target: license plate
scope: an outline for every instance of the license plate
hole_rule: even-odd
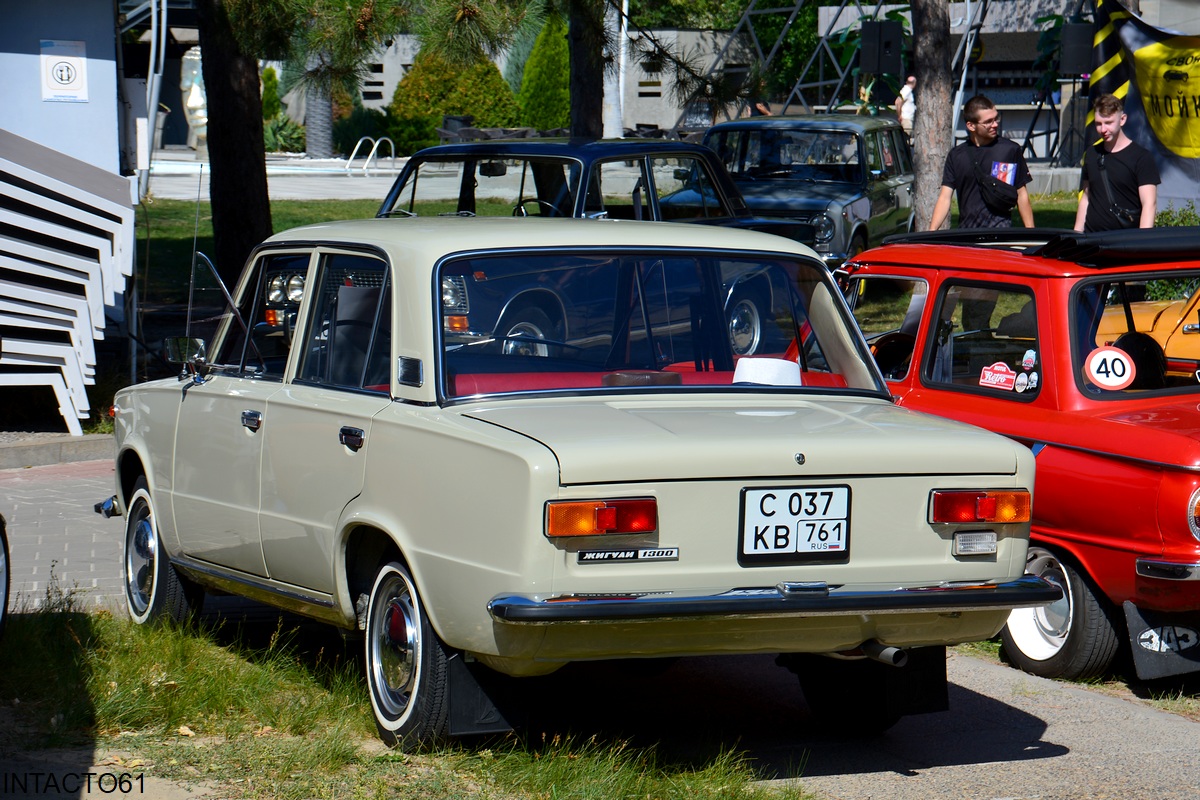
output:
[[[845,485],[742,489],[741,528],[738,558],[740,564],[791,564],[848,560],[850,527],[850,487]]]

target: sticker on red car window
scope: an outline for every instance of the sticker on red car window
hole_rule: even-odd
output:
[[[1016,372],[1004,362],[996,362],[989,366],[985,366],[982,370],[979,381],[980,386],[1012,391],[1015,387],[1016,383]]]
[[[1034,350],[1030,349],[1025,352],[1022,361],[1022,367],[1027,371],[1033,369],[1037,362],[1037,356]]]
[[[1123,350],[1110,346],[1103,346],[1095,349],[1086,357],[1084,365],[1085,378],[1101,388],[1109,390],[1120,390],[1129,386],[1136,378],[1136,369],[1130,356]]]

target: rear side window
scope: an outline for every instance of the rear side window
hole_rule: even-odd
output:
[[[376,258],[355,254],[329,253],[322,255],[310,307],[310,321],[297,375],[297,381],[322,385],[371,391],[388,391],[390,384],[391,308],[390,298],[391,290],[386,263]]]
[[[941,289],[935,311],[936,315],[922,377],[927,382],[961,390],[1006,396],[1015,399],[1030,399],[1038,393],[1041,383],[1041,355],[1035,302],[1031,291],[1021,286],[972,284],[948,282]]]
[[[687,157],[658,157],[650,158],[651,169],[655,185],[655,190],[663,220],[688,220],[726,217],[730,214],[721,201],[705,164],[698,159]]]

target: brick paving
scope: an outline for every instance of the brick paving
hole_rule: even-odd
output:
[[[114,493],[114,468],[112,460],[95,460],[0,471],[0,513],[5,519],[10,551],[11,610],[35,609],[44,604],[52,578],[62,591],[77,591],[84,607],[121,608],[122,597],[119,571],[123,519],[106,519],[94,512],[93,505]]]

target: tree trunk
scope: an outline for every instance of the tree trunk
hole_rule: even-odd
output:
[[[196,7],[209,119],[207,137],[210,166],[210,195],[216,266],[223,281],[232,290],[253,247],[273,233],[265,166],[262,113],[257,60],[241,51],[234,37],[226,10],[220,0],[197,0]]]
[[[603,136],[603,99],[604,95],[603,24],[604,4],[598,0],[568,0],[568,38],[570,46],[570,128],[572,136],[596,138]]]
[[[913,130],[915,185],[915,230],[924,230],[928,228],[940,188],[944,162],[953,143],[954,133],[948,124],[954,117],[952,107],[951,43],[949,17],[949,0],[912,0],[911,7],[916,87],[916,107]]]
[[[333,107],[331,93],[315,85],[309,85],[306,91],[306,110],[305,114],[306,152],[308,157],[326,159],[333,157],[332,125]]]

